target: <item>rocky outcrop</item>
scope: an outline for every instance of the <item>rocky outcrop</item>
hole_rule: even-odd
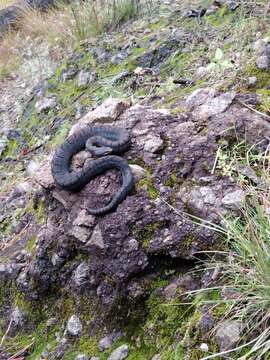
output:
[[[270,134],[270,124],[254,112],[237,104],[234,93],[218,94],[211,89],[201,89],[193,93],[185,102],[186,112],[177,117],[172,117],[167,110],[158,110],[138,105],[132,106],[115,99],[109,100],[99,108],[83,117],[98,122],[98,118],[107,119],[113,124],[130,130],[132,134],[132,147],[124,156],[129,163],[140,167],[143,171],[143,176],[137,178],[135,190],[118,207],[115,211],[102,217],[94,217],[88,213],[87,208],[93,204],[97,206],[108,202],[121,183],[117,171],[109,171],[93,180],[77,193],[70,193],[59,189],[55,186],[50,170],[51,155],[37,173],[36,180],[42,187],[46,198],[47,218],[46,225],[38,232],[36,255],[29,265],[24,267],[17,279],[17,288],[31,298],[37,298],[41,292],[49,289],[52,284],[61,283],[61,286],[71,288],[76,294],[85,293],[96,296],[105,304],[112,304],[119,293],[128,295],[141,296],[144,291],[135,291],[133,278],[138,274],[151,271],[154,259],[159,256],[161,263],[166,256],[170,258],[191,259],[200,251],[219,249],[221,240],[214,231],[196,224],[193,219],[197,217],[217,224],[224,215],[231,211],[237,211],[245,203],[245,194],[238,186],[232,177],[224,176],[221,170],[216,168],[217,152],[221,140],[229,145],[241,139],[246,139],[249,144],[257,144],[260,149],[266,148]],[[90,155],[84,153],[78,156],[73,166],[82,166],[87,161],[91,161]],[[76,255],[81,253],[86,255],[83,261]],[[69,267],[62,267],[69,261]]]

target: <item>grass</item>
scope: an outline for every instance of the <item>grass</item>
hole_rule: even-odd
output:
[[[15,0],[0,0],[0,10],[1,10],[13,4],[14,4]]]
[[[260,174],[262,181],[259,186],[254,186],[239,177],[239,183],[248,195],[246,203],[238,217],[232,216],[222,219],[222,226],[212,224],[199,219],[191,218],[200,225],[218,232],[228,242],[224,252],[213,252],[216,256],[203,262],[203,271],[219,269],[219,282],[213,286],[221,295],[224,290],[230,290],[235,296],[213,302],[215,306],[226,303],[226,311],[222,312],[221,324],[224,319],[231,319],[240,321],[242,326],[242,336],[235,348],[221,353],[212,354],[203,358],[204,360],[226,356],[230,358],[241,360],[252,360],[265,358],[270,349],[270,213],[269,188],[270,182],[269,159],[269,150],[260,156],[256,152],[253,156],[251,150],[245,149],[246,154],[244,158],[238,154],[231,153],[230,159],[238,160],[243,159],[252,166],[260,164]],[[211,293],[214,289],[210,287],[202,289],[189,294]],[[230,165],[231,169],[235,169],[235,164],[231,160]],[[240,149],[236,146],[235,151]],[[210,257],[210,253],[206,254]]]
[[[149,10],[149,3],[153,4],[153,0],[146,0],[142,2],[135,0],[116,0],[112,2],[105,0],[99,0],[73,1],[69,5],[65,4],[60,0],[56,7],[46,12],[42,13],[35,9],[25,8],[22,11],[22,16],[18,24],[18,30],[7,32],[0,43],[0,79],[8,76],[21,65],[24,58],[35,48],[37,49],[35,57],[38,57],[38,50],[42,43],[48,47],[48,55],[52,60],[59,61],[77,45],[82,41],[88,39],[92,39],[105,32],[115,29],[125,22]],[[44,60],[40,60],[42,65]],[[42,53],[45,49],[40,50]],[[8,4],[7,0],[4,4]],[[145,4],[147,1],[148,7]]]

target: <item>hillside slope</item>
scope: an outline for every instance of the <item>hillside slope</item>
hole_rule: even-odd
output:
[[[0,359],[20,359],[109,360],[125,359],[152,360],[221,358],[220,352],[232,359],[247,359],[268,358],[268,276],[255,277],[268,272],[268,257],[262,260],[264,267],[252,268],[253,263],[244,261],[250,249],[259,258],[268,253],[268,168],[270,128],[269,101],[270,38],[268,5],[263,3],[225,1],[187,2],[167,1],[160,4],[153,3],[143,16],[128,21],[120,27],[79,43],[61,59],[52,55],[53,48],[38,38],[22,50],[20,65],[10,73],[3,72],[0,81],[0,111],[2,123],[0,134],[0,171],[1,185],[0,244],[1,248],[0,271],[1,288],[0,303]],[[54,151],[70,133],[87,124],[100,124],[109,123],[129,130],[132,137],[131,148],[122,155],[129,162],[135,177],[135,188],[113,212],[103,216],[92,216],[86,209],[108,202],[122,180],[114,169],[93,180],[77,193],[62,191],[55,185],[51,172],[51,161]],[[256,210],[256,200],[263,213],[258,228],[253,229],[250,220],[245,227],[249,206]],[[88,152],[84,151],[77,155],[72,166],[78,169],[92,159]],[[260,244],[246,245],[250,235],[258,232],[265,236]],[[239,233],[244,234],[240,245],[234,243]],[[229,229],[232,223],[239,226],[239,231]],[[252,310],[244,306],[251,303]],[[246,275],[243,282],[240,273]]]

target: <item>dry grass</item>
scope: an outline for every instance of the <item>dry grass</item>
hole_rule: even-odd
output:
[[[0,78],[10,73],[17,68],[20,63],[26,48],[36,42],[43,42],[49,47],[50,53],[56,60],[59,59],[79,42],[96,36],[107,30],[114,28],[129,19],[134,17],[138,14],[140,2],[139,0],[118,0],[114,1],[102,0],[97,1],[91,0],[87,0],[82,2],[74,2],[70,5],[66,5],[59,3],[57,8],[51,10],[45,13],[41,13],[36,10],[27,8],[23,10],[23,15],[18,26],[18,31],[14,31],[7,34],[2,40],[0,44]],[[146,0],[150,3],[153,1]]]
[[[1,10],[15,3],[15,0],[0,0],[0,10]]]

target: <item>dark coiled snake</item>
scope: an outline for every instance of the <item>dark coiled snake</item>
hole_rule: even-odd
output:
[[[87,125],[68,137],[60,147],[56,151],[53,157],[52,164],[52,174],[55,182],[58,187],[65,190],[75,192],[80,190],[95,177],[110,169],[116,168],[121,172],[122,178],[122,185],[108,204],[100,208],[92,208],[88,209],[89,213],[96,215],[101,215],[109,212],[117,207],[126,197],[131,191],[134,185],[133,175],[127,161],[119,156],[110,154],[119,154],[125,152],[130,146],[131,140],[129,132],[123,129],[111,126],[94,126]],[[89,162],[82,168],[77,171],[70,171],[70,164],[73,156],[84,149],[90,152],[96,158]]]

